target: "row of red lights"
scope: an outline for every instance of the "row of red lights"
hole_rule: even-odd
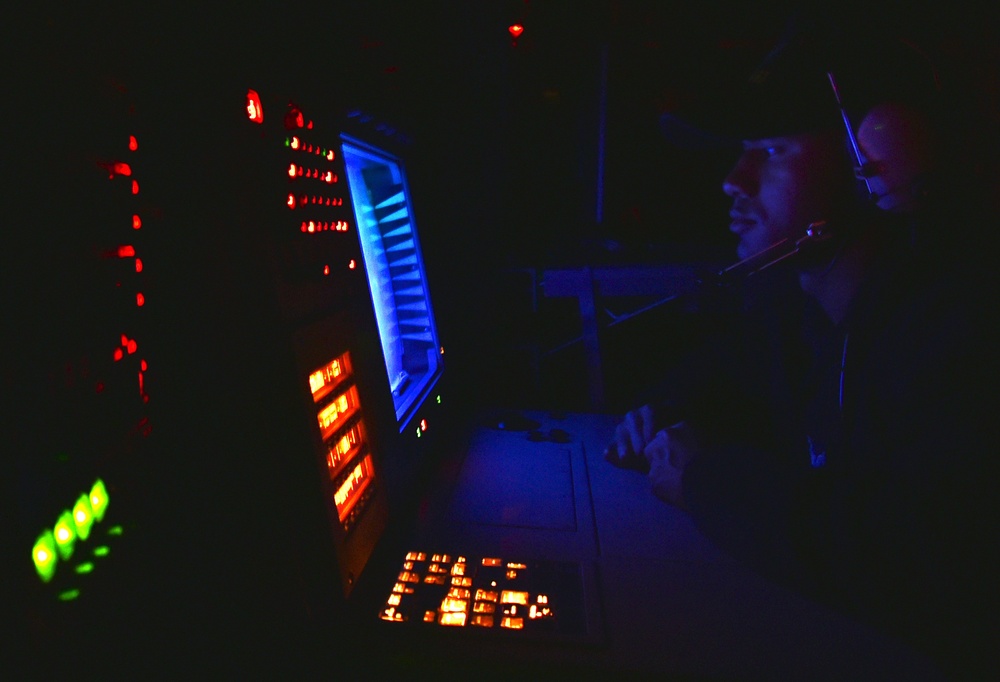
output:
[[[302,195],[301,197],[297,197],[293,194],[289,193],[285,204],[291,209],[306,205],[343,206],[343,197],[322,197]]]
[[[303,143],[297,136],[293,136],[288,141],[288,145],[291,149],[308,153],[313,153],[324,157],[331,162],[335,159],[335,154],[333,150],[325,150],[317,146]]]
[[[323,171],[316,169],[310,169],[291,163],[287,171],[290,178],[306,177],[307,178],[315,178],[331,184],[339,181],[338,175],[330,171]]]
[[[311,233],[323,231],[331,231],[346,232],[349,228],[348,222],[344,221],[329,222],[303,221],[301,225],[301,232],[307,233]]]

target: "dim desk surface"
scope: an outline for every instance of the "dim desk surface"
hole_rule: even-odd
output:
[[[588,633],[574,641],[529,647],[531,660],[571,661],[583,669],[665,674],[702,679],[926,679],[932,666],[901,645],[767,581],[740,566],[700,534],[688,515],[654,498],[645,475],[614,467],[603,460],[603,448],[611,440],[617,417],[593,414],[554,415],[533,412],[485,418],[453,469],[447,490],[412,539],[415,547],[513,559],[570,562],[581,566]],[[475,640],[483,658],[516,656],[520,646],[513,637],[495,643]]]

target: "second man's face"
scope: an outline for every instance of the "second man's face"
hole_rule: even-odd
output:
[[[733,199],[730,215],[730,230],[739,237],[737,252],[740,259],[746,258],[783,239],[797,239],[804,235],[809,224],[821,220],[833,220],[837,214],[844,212],[844,202],[850,200],[852,178],[840,134],[830,133],[806,134],[745,141],[741,155],[723,182],[723,191]]]

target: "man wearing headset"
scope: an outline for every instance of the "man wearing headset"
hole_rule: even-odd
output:
[[[992,282],[974,254],[961,252],[961,236],[971,228],[957,190],[967,186],[953,176],[936,117],[940,107],[934,71],[912,48],[879,36],[868,52],[862,44],[810,29],[789,33],[728,102],[702,116],[696,127],[687,119],[666,116],[666,132],[680,142],[738,139],[742,149],[722,188],[731,199],[730,229],[738,238],[737,254],[757,280],[791,274],[800,287],[747,309],[720,344],[694,372],[677,376],[658,401],[627,413],[607,451],[609,462],[647,471],[654,495],[689,512],[709,538],[763,573],[904,639],[937,659],[947,673],[977,673],[997,643],[996,540],[997,427]]]

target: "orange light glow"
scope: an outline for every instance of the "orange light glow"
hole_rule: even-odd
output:
[[[300,168],[298,170],[294,163],[290,165],[288,171],[287,170],[289,177],[295,178],[297,174],[301,174]]]
[[[406,556],[406,560],[411,561],[426,561],[426,553],[420,552],[409,552]]]
[[[475,597],[476,601],[481,601],[496,602],[498,599],[498,594],[496,591],[492,591],[480,589],[477,589]]]
[[[505,590],[501,592],[500,601],[504,604],[519,604],[526,605],[528,602],[528,593],[521,591]]]
[[[513,24],[508,27],[508,31],[512,37],[512,38],[516,39],[523,33],[524,29],[523,25],[517,24]]]
[[[327,396],[333,388],[345,378],[351,375],[351,353],[344,353],[313,372],[309,374],[309,389],[312,393],[313,402],[318,402]]]
[[[517,617],[513,617],[505,616],[501,621],[501,627],[511,629],[523,629],[524,625],[523,618]]]
[[[354,259],[351,259],[348,265],[349,269],[353,269],[352,270],[356,268],[356,263]]]
[[[135,214],[132,217],[132,228],[136,230],[140,229],[142,225],[142,222],[139,215]]]
[[[296,150],[300,149],[301,143],[297,136],[293,136],[290,141],[290,145],[291,149]]]
[[[264,117],[263,109],[259,95],[255,90],[249,88],[246,98],[246,108],[249,120],[256,123],[263,123]]]
[[[130,134],[128,147],[130,151],[136,151],[138,148],[137,138],[133,135]]]
[[[367,455],[351,472],[334,494],[334,500],[340,521],[343,522],[348,516],[361,497],[363,492],[368,488],[374,477],[374,469],[371,455]]]
[[[338,474],[341,465],[351,459],[357,452],[364,441],[363,423],[359,422],[337,440],[335,444],[327,446],[327,463],[331,478]]]
[[[490,615],[484,615],[480,614],[478,615],[474,615],[471,621],[471,625],[475,626],[484,627],[493,627],[494,623],[494,618]]]
[[[338,396],[328,405],[317,414],[318,423],[323,433],[323,439],[329,438],[338,428],[342,426],[353,413],[358,409],[359,403],[358,395],[356,386],[352,386],[346,391]]]
[[[484,557],[482,560],[482,566],[502,566],[502,560],[498,558],[490,558]]]
[[[465,626],[467,618],[467,614],[464,612],[443,612],[440,616],[439,623],[444,626]]]
[[[468,607],[468,601],[463,599],[458,599],[447,596],[442,600],[440,610],[443,612],[455,613],[460,612],[465,613]]]
[[[335,156],[334,152],[331,149],[326,155],[327,160],[331,161],[334,160]]]

